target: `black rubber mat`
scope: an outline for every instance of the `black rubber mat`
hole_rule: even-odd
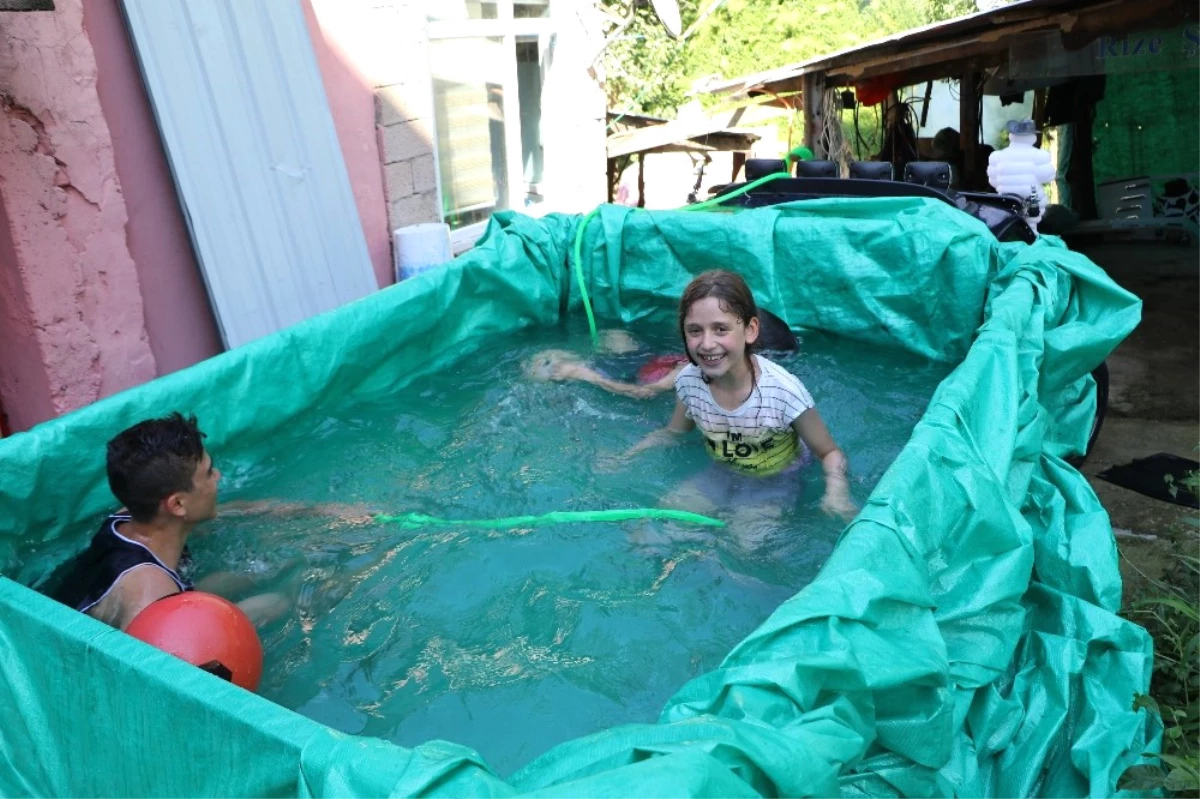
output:
[[[1181,482],[1188,473],[1200,469],[1200,462],[1167,453],[1159,453],[1148,457],[1135,460],[1128,464],[1111,467],[1097,475],[1098,478],[1153,498],[1193,508],[1200,508],[1200,498],[1183,487]],[[1173,482],[1166,479],[1169,474]]]

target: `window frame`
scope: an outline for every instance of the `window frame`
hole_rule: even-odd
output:
[[[514,16],[515,0],[494,0],[497,7],[497,19],[433,20],[426,14],[426,32],[428,41],[469,38],[500,38],[505,52],[513,55],[507,62],[500,81],[504,98],[518,98],[516,102],[506,103],[504,112],[506,165],[510,209],[538,213],[532,209],[525,209],[521,203],[530,189],[524,177],[516,50],[517,40],[536,36],[540,53],[556,32],[555,23],[559,0],[549,1],[550,17],[520,18]],[[451,250],[456,255],[471,248],[487,228],[488,219],[450,231]],[[435,159],[439,159],[436,174],[439,198],[443,196],[436,118],[432,120]],[[427,0],[427,3],[438,3],[444,0]],[[433,76],[430,72],[431,92]]]

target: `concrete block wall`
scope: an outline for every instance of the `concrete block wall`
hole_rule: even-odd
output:
[[[310,0],[316,18],[317,32],[329,56],[321,61],[329,96],[345,149],[363,146],[362,136],[374,135],[370,148],[377,186],[367,204],[380,202],[386,211],[386,233],[383,238],[390,242],[390,231],[403,225],[441,220],[435,169],[431,83],[426,47],[424,11],[420,0]],[[339,94],[345,92],[370,97],[366,106],[345,103]],[[353,168],[351,178],[358,194],[367,177],[355,176]],[[352,76],[352,80],[329,79],[332,72]],[[373,231],[368,231],[369,243],[377,239]]]
[[[413,0],[375,0],[377,29],[391,44],[391,57],[375,77],[374,89],[377,132],[384,176],[384,190],[390,229],[394,230],[401,226],[442,220],[438,193],[434,142],[432,84],[427,55],[427,42],[422,4]]]

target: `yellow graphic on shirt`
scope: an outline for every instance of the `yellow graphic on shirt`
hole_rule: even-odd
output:
[[[725,463],[741,472],[761,476],[771,476],[785,469],[795,458],[799,449],[797,432],[789,428],[784,431],[763,431],[762,437],[756,440],[738,432],[716,433],[702,430],[709,453],[715,460]]]

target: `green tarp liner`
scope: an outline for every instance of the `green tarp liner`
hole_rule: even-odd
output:
[[[239,349],[91,405],[0,443],[0,563],[9,579],[0,579],[0,795],[223,796],[951,796],[1111,796],[1121,772],[1157,746],[1158,724],[1131,701],[1148,687],[1152,655],[1146,631],[1116,616],[1121,591],[1115,546],[1107,516],[1083,477],[1062,459],[1083,447],[1094,410],[1092,370],[1138,322],[1141,304],[1086,259],[1047,237],[1032,246],[996,243],[981,223],[943,204],[917,199],[815,201],[735,213],[651,212],[606,206],[585,230],[582,271],[602,325],[668,316],[689,276],[714,266],[739,269],[764,305],[780,311],[795,328],[835,333],[868,346],[898,347],[955,365],[906,444],[816,578],[731,652],[718,669],[680,687],[656,723],[622,726],[558,746],[503,780],[470,749],[440,741],[410,749],[341,734],[175,660],[19,585],[50,551],[78,547],[111,502],[103,478],[103,443],[139,419],[177,409],[198,413],[215,452],[246,457],[271,452],[273,433],[340,396],[409,398],[403,388],[448,362],[469,356],[473,340],[582,313],[567,258],[580,217],[497,215],[480,246],[451,264]]]

